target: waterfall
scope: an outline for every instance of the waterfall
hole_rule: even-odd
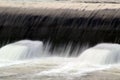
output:
[[[120,62],[120,45],[119,44],[105,43],[101,43],[103,44],[99,44],[95,46],[84,51],[79,57],[80,61],[84,62],[82,63],[98,64],[116,64]]]
[[[22,70],[29,70],[28,72],[32,70],[37,70],[37,72],[35,71],[30,72],[33,74],[31,74],[27,73],[24,75],[25,79],[27,77],[28,79],[28,74],[30,75],[30,78],[38,77],[38,75],[41,79],[43,76],[45,80],[46,79],[49,77],[51,78],[55,77],[59,75],[59,78],[64,77],[68,78],[80,77],[84,74],[92,72],[99,70],[114,68],[114,64],[116,64],[118,65],[120,61],[120,46],[119,44],[105,43],[101,43],[93,47],[89,48],[85,46],[79,49],[77,49],[73,50],[73,52],[71,56],[67,56],[71,54],[71,51],[69,50],[73,49],[72,45],[68,44],[68,46],[67,44],[65,49],[65,47],[55,48],[52,53],[49,50],[51,46],[49,43],[45,44],[44,43],[40,41],[23,40],[8,44],[0,48],[0,68],[2,67],[6,67],[8,70],[13,68],[17,69],[15,71],[20,68]],[[72,55],[76,55],[76,52],[80,54],[76,57]],[[27,66],[28,69],[24,68]],[[8,67],[9,65],[10,67],[10,68]],[[22,76],[20,76],[20,77],[24,77]],[[47,77],[45,76],[49,76]],[[81,51],[78,51],[79,50]]]
[[[78,58],[80,62],[90,64],[101,64],[99,65],[106,64],[116,64],[120,62],[120,45],[118,44],[106,43],[102,43],[90,48],[89,48],[85,46],[80,48],[76,47],[78,49],[73,50],[71,54],[71,49],[73,48],[73,45],[70,44],[66,45],[66,47],[55,48],[52,53],[49,50],[51,46],[51,44],[46,44],[46,46],[44,46],[43,42],[39,41],[24,40],[18,41],[7,45],[2,47],[1,49],[0,47],[0,60],[16,60],[31,59],[38,58],[38,59],[42,57],[50,57],[54,56],[63,57],[70,57],[70,54],[72,58],[76,56],[76,60]],[[78,56],[77,58],[78,52],[80,56]]]
[[[88,48],[88,45],[80,46],[76,46],[75,49],[73,49],[74,45],[73,47],[72,43],[66,44],[68,45],[61,46],[59,47],[55,46],[55,47],[51,52],[50,50],[52,46],[53,45],[49,43],[49,42],[45,44],[44,45],[42,41],[23,40],[22,40],[20,41],[19,41],[12,43],[6,45],[1,48],[0,49],[0,60],[17,60],[30,59],[44,57],[56,56],[63,57],[74,57],[78,56],[81,52]]]
[[[43,55],[42,53],[43,49],[42,50],[43,44],[43,43],[39,41],[33,41],[27,40],[24,40],[20,41],[13,43],[7,45],[2,47],[0,50],[0,56],[1,54],[0,59],[1,60],[17,60],[33,58],[39,57]]]
[[[120,80],[119,74],[120,72],[120,14],[120,0],[4,0],[0,0],[0,58],[0,80],[10,80],[14,79],[33,80],[39,79],[37,80],[116,80]]]

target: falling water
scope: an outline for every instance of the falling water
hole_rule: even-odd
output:
[[[22,40],[24,41],[20,41],[10,44],[9,44],[5,46],[0,49],[0,56],[1,54],[0,59],[9,60],[20,60],[18,59],[22,60],[20,59],[34,58],[42,56],[42,52],[43,50],[42,49],[43,43],[39,41],[33,41],[33,42],[29,40]]]
[[[71,55],[71,57],[75,57],[76,54],[76,58],[78,57],[80,62],[94,64],[116,64],[120,62],[120,52],[119,54],[120,49],[120,45],[118,44],[106,43],[102,43],[90,48],[86,47],[87,46],[81,47],[80,51],[77,51],[77,49],[73,50],[73,52],[72,54],[70,50],[72,49],[71,46],[73,45],[68,44],[66,48],[65,47],[55,48],[52,53],[49,51],[51,46],[52,45],[48,44],[45,46],[44,47],[43,42],[39,41],[23,40],[21,41],[16,42],[3,46],[0,50],[0,60],[17,60],[30,59],[39,58],[37,59],[44,57],[50,57],[54,56],[63,57],[70,57],[70,53]],[[79,55],[81,56],[77,56],[77,54]],[[60,53],[57,53],[58,52]]]
[[[0,55],[0,60],[17,60],[30,59],[43,57],[48,56],[56,56],[67,57],[71,57],[69,56],[74,57],[78,55],[80,55],[78,54],[89,47],[87,46],[81,47],[77,46],[79,47],[75,47],[79,49],[72,50],[72,42],[71,44],[69,43],[68,45],[57,48],[55,48],[51,53],[50,48],[52,47],[51,44],[48,43],[46,44],[44,46],[42,41],[35,41],[27,40],[23,40],[21,41],[15,42],[4,46],[0,49],[0,53],[1,57]]]
[[[79,58],[81,59],[79,60],[85,63],[98,64],[116,64],[120,62],[120,45],[118,44],[109,44],[111,43],[106,44],[102,43],[104,44],[99,44],[94,47],[90,48],[86,50],[81,54]]]
[[[102,43],[90,48],[89,48],[85,46],[85,47],[81,49],[83,51],[78,51],[79,53],[79,55],[75,57],[74,55],[74,58],[71,54],[71,56],[65,56],[72,53],[69,51],[71,49],[70,43],[67,47],[66,50],[62,50],[62,54],[56,56],[56,49],[53,56],[49,50],[51,46],[49,43],[45,44],[44,43],[40,41],[39,41],[24,40],[20,41],[8,44],[0,48],[0,67],[1,69],[5,67],[6,67],[6,69],[10,70],[15,73],[9,73],[9,72],[4,74],[3,76],[7,76],[9,77],[4,79],[9,79],[10,77],[8,76],[12,75],[17,75],[13,78],[21,78],[21,79],[29,77],[29,79],[34,79],[38,78],[42,80],[50,78],[55,80],[57,76],[58,78],[58,80],[64,78],[66,78],[66,80],[71,79],[75,80],[76,78],[80,78],[80,76],[82,76],[88,73],[93,72],[100,70],[104,70],[107,69],[112,68],[116,65],[119,65],[120,59],[120,52],[119,54],[120,49],[120,45],[118,44],[106,43]],[[21,76],[22,72],[18,72],[15,70],[14,69],[16,68],[24,70],[25,74]],[[28,70],[31,72],[29,75]],[[27,70],[26,68],[27,66],[28,68]],[[74,51],[73,55],[75,53]],[[65,55],[63,55],[63,54],[67,54]],[[17,76],[18,73],[19,76]]]
[[[0,7],[0,47],[1,45],[0,52],[0,80],[12,80],[16,79],[23,80],[63,80],[84,80],[82,79],[89,80],[87,77],[92,76],[91,78],[98,73],[103,73],[108,75],[102,76],[104,78],[109,77],[107,71],[115,74],[112,74],[112,77],[119,71],[120,63],[120,44],[116,44],[120,42],[120,27],[119,29],[120,23],[120,10],[118,6],[110,5],[108,3],[120,3],[120,0],[100,0],[102,1],[96,0],[44,0],[49,2],[56,1],[55,4],[59,4],[60,6],[53,8],[53,4],[49,7],[45,5],[44,8],[28,8],[30,4],[26,4],[26,2],[43,2],[43,0],[4,0],[7,1],[13,1],[17,4],[22,1],[17,7]],[[90,9],[88,5],[84,5],[70,4],[73,2],[92,2],[92,6],[90,3]],[[99,4],[94,5],[93,3],[98,3],[96,2],[102,3],[106,3],[108,4],[102,4],[102,6]],[[71,2],[67,4],[63,4],[65,2]],[[21,5],[26,7],[19,8]],[[62,1],[63,3],[56,3]],[[39,5],[34,3],[33,5]],[[94,6],[96,7],[94,10]],[[105,6],[107,5],[110,7]],[[90,79],[93,80],[95,79]],[[115,72],[116,69],[116,73]]]

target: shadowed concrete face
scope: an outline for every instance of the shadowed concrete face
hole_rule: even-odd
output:
[[[100,42],[113,42],[120,43],[119,39],[120,37],[120,17],[119,12],[120,14],[120,9],[111,9],[91,10],[84,10],[64,9],[47,9],[42,8],[38,9],[20,8],[15,8],[1,7],[0,10],[0,38],[1,43],[9,41],[9,42],[24,39],[39,40],[46,41],[50,40],[51,41],[54,43],[64,43],[73,42],[83,44],[89,43],[87,44],[93,45]]]

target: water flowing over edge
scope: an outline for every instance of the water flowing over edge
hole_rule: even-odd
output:
[[[4,67],[8,67],[8,68],[17,66],[22,67],[29,66],[36,66],[37,67],[42,66],[39,68],[43,69],[37,72],[33,72],[32,74],[29,74],[30,78],[41,77],[47,76],[51,77],[56,76],[67,77],[67,79],[71,78],[78,77],[85,75],[87,73],[93,72],[99,70],[109,69],[112,68],[119,67],[119,60],[120,62],[119,53],[120,46],[119,44],[105,43],[99,44],[93,47],[86,49],[88,48],[84,48],[84,52],[83,50],[77,57],[69,57],[62,54],[62,56],[60,55],[51,55],[51,53],[49,53],[49,49],[47,46],[47,49],[43,48],[43,44],[44,45],[42,42],[38,41],[37,41],[24,40],[20,41],[13,43],[7,45],[2,47],[0,50],[0,60],[1,64],[0,63],[0,68]],[[66,48],[67,52],[63,50],[64,54],[68,54],[70,48]],[[21,76],[23,78],[28,77],[28,74]],[[6,56],[6,62],[5,60],[1,60],[3,58],[5,59]],[[43,55],[43,53],[48,53],[45,55]],[[46,68],[41,68],[43,66]],[[70,47],[70,45],[67,46]],[[43,51],[45,50],[46,52]],[[48,44],[47,45],[48,47]],[[7,55],[8,54],[10,55]],[[40,56],[41,55],[43,56]]]

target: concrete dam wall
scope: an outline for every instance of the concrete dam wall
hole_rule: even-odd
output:
[[[72,8],[48,8],[44,7],[34,8],[13,6],[14,7],[5,6],[1,6],[0,9],[0,40],[2,44],[4,42],[5,44],[11,42],[24,39],[36,40],[40,40],[45,42],[49,41],[55,43],[67,43],[71,42],[83,44],[88,44],[93,45],[102,42],[107,42],[120,43],[120,8],[108,8],[110,7],[97,9],[92,10],[90,9],[88,4],[87,8],[81,9],[82,10],[76,8],[70,7]],[[99,8],[100,5],[97,5],[96,4],[96,9],[97,7]],[[116,5],[120,6],[117,4],[116,4]]]

